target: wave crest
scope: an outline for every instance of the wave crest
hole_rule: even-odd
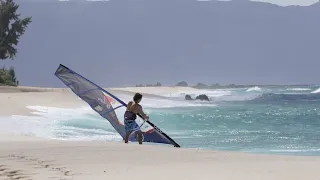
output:
[[[256,86],[254,87],[249,88],[245,91],[249,92],[254,91],[261,91],[262,89],[260,87]]]
[[[319,88],[314,91],[310,93],[316,94],[314,93],[320,93],[320,88]]]
[[[267,102],[276,101],[274,102],[285,101],[320,101],[320,94],[284,94],[266,93],[264,93],[262,94],[256,98],[251,101],[257,101],[261,102],[262,101]]]

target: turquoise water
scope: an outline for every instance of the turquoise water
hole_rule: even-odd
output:
[[[208,90],[200,90],[196,92],[180,92],[172,94],[161,94],[155,97],[144,96],[142,103],[144,109],[150,116],[150,120],[184,148],[194,148],[224,150],[258,153],[320,156],[320,91],[319,86],[289,87],[284,86],[279,88],[271,88],[259,87],[240,89]],[[4,121],[0,121],[0,132],[11,132],[48,138],[87,141],[95,140],[102,141],[122,141],[122,139],[109,123],[95,112],[89,106],[75,109],[64,109],[36,106],[28,107],[37,111],[38,117],[16,116],[9,117]],[[211,102],[189,101],[184,100],[185,93],[193,96],[203,93],[209,94]],[[118,94],[121,99],[131,99],[131,96]],[[118,119],[123,118],[123,112],[118,112]]]
[[[215,101],[216,107],[195,107],[150,109],[152,120],[160,127],[165,130],[179,143],[184,147],[211,149],[241,151],[259,153],[269,153],[299,155],[320,155],[320,94],[311,93],[318,88],[312,88],[306,92],[301,92],[277,89],[273,89],[263,92],[248,92],[244,90],[233,90],[232,95],[237,97],[251,94],[255,97],[248,100]]]

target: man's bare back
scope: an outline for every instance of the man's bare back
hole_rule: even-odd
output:
[[[127,111],[130,111],[136,114],[140,114],[143,118],[147,120],[149,117],[143,112],[142,107],[140,104],[135,103],[132,101],[130,101],[127,106]]]

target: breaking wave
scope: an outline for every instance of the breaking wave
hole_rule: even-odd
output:
[[[310,93],[320,93],[320,88],[317,89]]]
[[[266,102],[275,102],[292,101],[320,101],[320,94],[311,93],[301,94],[281,94],[269,93],[265,93],[260,95],[256,98],[251,100],[251,101]]]
[[[293,101],[320,101],[320,88],[316,89],[303,87],[276,89],[269,88],[267,89],[256,86],[255,87],[240,89],[231,89],[209,90],[202,90],[190,92],[181,92],[174,94],[170,94],[162,95],[165,97],[170,97],[175,98],[180,100],[184,99],[184,97],[187,93],[193,97],[200,94],[206,94],[213,103],[217,103],[225,101],[238,101],[263,102],[261,101],[269,102],[276,101],[274,102]]]
[[[256,91],[261,91],[262,89],[260,87],[256,86],[251,88],[250,88],[246,90],[247,92]]]

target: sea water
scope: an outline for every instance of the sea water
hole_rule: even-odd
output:
[[[320,88],[316,86],[310,86],[288,87],[284,86],[275,88],[269,87],[258,87],[237,89],[203,90],[188,92],[180,92],[155,96],[144,96],[142,104],[151,121],[184,148],[192,148],[224,150],[258,153],[298,155],[320,155]],[[109,123],[95,112],[88,106],[72,109],[35,106],[28,106],[37,116],[22,116],[0,117],[0,132],[11,133],[55,139],[89,141],[122,141],[122,139]],[[183,100],[186,93],[194,97],[203,93],[208,95],[211,100],[210,102],[192,101]],[[119,119],[123,118],[123,112],[117,111]],[[128,99],[127,95],[116,94],[121,98]]]

